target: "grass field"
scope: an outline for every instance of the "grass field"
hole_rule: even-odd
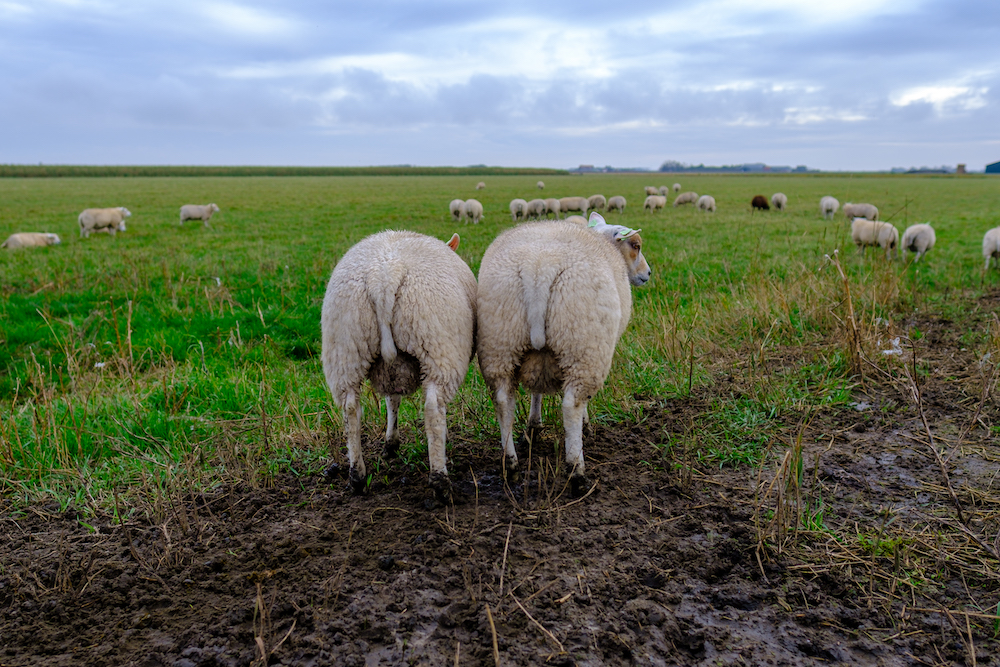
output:
[[[331,405],[319,361],[319,314],[326,280],[341,254],[362,237],[385,228],[410,229],[446,239],[457,229],[446,211],[452,197],[481,199],[487,214],[480,226],[460,226],[462,256],[476,272],[487,244],[511,222],[506,206],[512,197],[534,198],[538,176],[486,176],[487,189],[476,193],[474,176],[0,178],[0,237],[16,231],[55,231],[64,239],[61,246],[0,254],[0,483],[7,498],[27,500],[50,496],[65,504],[106,504],[112,495],[185,485],[206,486],[236,478],[261,483],[280,470],[315,471],[330,454],[329,441],[342,442],[340,415]],[[608,221],[643,228],[644,252],[654,272],[650,285],[633,290],[636,306],[605,389],[590,405],[597,421],[641,420],[649,403],[710,385],[719,368],[738,369],[750,391],[721,392],[691,434],[663,433],[661,447],[694,447],[702,461],[719,464],[755,463],[781,424],[797,421],[812,406],[850,401],[853,358],[846,322],[850,303],[869,347],[894,331],[918,340],[921,332],[907,330],[907,315],[920,310],[958,319],[971,298],[1000,284],[1000,272],[982,273],[981,241],[984,231],[999,224],[1000,181],[986,177],[792,176],[547,175],[544,196],[622,194],[630,201],[625,215],[609,214]],[[846,201],[874,203],[901,232],[908,223],[929,222],[937,229],[937,245],[924,262],[886,262],[878,253],[856,254],[843,215],[827,222],[818,213],[819,197],[829,194]],[[475,365],[448,416],[452,440],[499,440],[492,408]],[[643,215],[642,187],[675,182],[717,199],[718,213],[706,215],[687,207]],[[133,211],[125,234],[79,239],[76,217],[83,208],[121,205]],[[402,413],[409,465],[426,468],[418,402],[409,400]],[[210,228],[177,223],[179,205],[213,201],[221,207]],[[750,214],[749,198],[780,191],[789,196],[789,211]],[[367,394],[365,426],[376,439],[383,425],[379,403]],[[968,330],[967,345],[986,352],[994,342],[989,331]],[[545,421],[559,421],[558,403],[547,400]],[[826,258],[837,248],[847,281]],[[795,365],[779,363],[785,354],[797,358]]]

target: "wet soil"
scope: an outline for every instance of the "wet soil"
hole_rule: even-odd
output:
[[[924,319],[922,406],[937,447],[954,453],[945,466],[967,523],[964,533],[917,408],[898,377],[872,375],[851,407],[787,416],[784,441],[761,470],[716,468],[687,453],[658,448],[667,433],[686,433],[718,391],[741,392],[735,371],[698,396],[675,400],[649,399],[642,422],[614,427],[598,426],[584,439],[589,474],[598,484],[586,498],[572,500],[555,451],[559,433],[548,428],[533,445],[525,484],[509,490],[500,482],[500,455],[492,444],[455,441],[451,472],[461,503],[436,506],[424,474],[408,472],[401,463],[388,464],[363,498],[348,493],[346,479],[281,475],[267,488],[234,487],[172,499],[157,521],[86,517],[41,506],[6,512],[0,524],[0,665],[126,665],[191,667],[205,665],[494,665],[539,665],[865,665],[1000,664],[996,625],[988,618],[1000,601],[995,548],[1000,500],[992,488],[1000,469],[1000,453],[990,432],[999,412],[992,396],[983,401],[975,357],[959,343],[962,331],[951,323]],[[802,446],[802,466],[793,489],[780,474],[781,454],[798,439]],[[796,502],[807,518],[781,527],[774,519]],[[798,351],[781,364],[806,362]],[[370,442],[366,456],[373,461],[379,444]]]

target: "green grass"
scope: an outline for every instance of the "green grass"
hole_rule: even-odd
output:
[[[635,289],[633,316],[606,387],[591,404],[592,419],[605,423],[641,419],[651,400],[675,400],[711,385],[720,372],[733,372],[740,389],[717,395],[701,418],[701,457],[717,464],[754,464],[779,429],[809,406],[846,404],[852,387],[841,322],[845,314],[843,286],[827,256],[839,247],[860,321],[869,331],[918,310],[962,321],[973,298],[1000,284],[1000,271],[982,276],[980,246],[983,233],[1000,222],[995,209],[1000,180],[983,177],[643,175],[546,175],[544,195],[535,188],[536,175],[467,175],[453,176],[264,176],[0,178],[0,237],[19,230],[59,232],[62,246],[0,254],[0,483],[9,497],[55,496],[62,502],[107,498],[110,489],[165,484],[178,475],[200,486],[235,477],[256,483],[283,468],[306,474],[322,464],[328,435],[340,436],[340,416],[330,401],[318,359],[320,308],[327,278],[343,251],[366,235],[387,228],[406,228],[447,239],[456,228],[446,212],[450,199],[476,197],[484,203],[487,218],[478,226],[459,224],[461,255],[476,273],[482,253],[499,232],[512,224],[506,207],[512,197],[623,194],[629,201],[626,214],[606,217],[643,230],[644,251],[654,273],[650,285]],[[818,215],[818,199],[827,193],[845,201],[871,201],[901,229],[915,222],[933,223],[938,244],[921,264],[885,262],[877,252],[857,255],[842,215],[829,222]],[[491,404],[475,367],[448,414],[452,434],[491,443],[498,437]],[[716,197],[719,211],[709,216],[687,207],[644,215],[642,186],[674,183]],[[133,211],[126,234],[79,239],[75,216],[85,207],[120,205]],[[419,466],[425,452],[418,401],[408,400],[401,413],[404,436],[417,442],[404,460]],[[210,228],[177,223],[179,205],[213,201],[221,207]],[[780,191],[789,195],[789,211],[750,215],[749,198]],[[383,427],[381,403],[367,392],[365,428],[376,439]],[[965,337],[972,348],[989,344],[989,331],[969,330]],[[545,421],[559,423],[559,402],[546,400]],[[488,182],[483,192],[472,189],[479,179]]]

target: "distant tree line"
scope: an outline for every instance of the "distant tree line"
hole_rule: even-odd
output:
[[[252,166],[97,166],[75,165],[26,165],[0,164],[0,177],[30,177],[34,178],[55,177],[138,177],[277,176],[477,176],[504,175],[567,175],[569,171],[556,169],[491,167],[480,165],[465,167],[422,167],[406,165],[363,167],[284,167]]]

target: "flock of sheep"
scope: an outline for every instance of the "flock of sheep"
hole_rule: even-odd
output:
[[[565,219],[528,222],[503,231],[486,249],[477,280],[457,253],[458,235],[448,243],[409,231],[385,231],[365,238],[347,251],[334,269],[327,286],[321,317],[323,370],[334,400],[343,412],[348,451],[350,485],[357,494],[366,489],[366,467],[361,451],[361,387],[366,377],[387,406],[386,455],[394,455],[398,442],[396,419],[401,398],[423,387],[431,487],[443,503],[453,499],[446,464],[446,409],[465,377],[473,356],[478,354],[480,370],[491,393],[500,428],[504,475],[509,482],[518,480],[519,468],[513,435],[516,391],[519,384],[532,392],[528,430],[541,425],[541,395],[562,392],[566,457],[572,494],[579,496],[590,490],[582,450],[582,430],[588,403],[604,383],[610,371],[615,347],[631,315],[631,285],[643,285],[651,278],[638,230],[608,223],[595,211],[586,225]]]
[[[113,236],[120,232],[126,232],[126,219],[133,215],[126,207],[114,207],[110,208],[87,208],[78,215],[79,231],[81,238],[88,238],[92,232],[104,232]],[[20,232],[11,235],[1,244],[0,248],[13,249],[54,245],[62,243],[60,237],[56,233]],[[200,219],[206,227],[214,213],[220,210],[215,203],[204,205],[183,205],[180,209],[180,222],[181,226],[186,220]]]

